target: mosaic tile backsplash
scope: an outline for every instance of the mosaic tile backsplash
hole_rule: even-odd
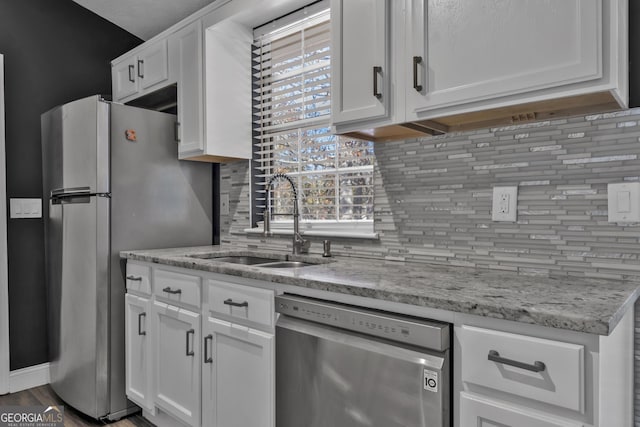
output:
[[[394,142],[376,144],[374,228],[379,235],[379,240],[332,239],[332,252],[336,255],[433,263],[512,271],[526,275],[569,275],[640,281],[640,224],[609,224],[607,217],[607,183],[640,181],[640,108],[617,112]],[[221,166],[221,192],[230,194],[230,215],[221,217],[221,242],[226,245],[255,248],[282,249],[290,246],[290,238],[264,237],[243,233],[250,225],[249,162],[238,162]],[[517,223],[494,222],[490,219],[493,186],[518,185]],[[636,310],[636,426],[640,426],[640,314]],[[311,253],[322,253],[321,238],[312,240]]]

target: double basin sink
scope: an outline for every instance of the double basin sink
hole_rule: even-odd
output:
[[[297,268],[315,265],[322,263],[323,262],[310,262],[304,261],[284,260],[277,258],[273,258],[249,255],[228,255],[224,256],[214,253],[208,253],[204,254],[200,254],[188,255],[193,258],[205,259],[218,262],[237,264],[267,268],[281,269],[290,268]]]

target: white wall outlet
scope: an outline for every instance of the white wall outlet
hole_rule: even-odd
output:
[[[517,219],[517,198],[518,186],[504,186],[502,187],[493,187],[492,214],[492,221],[515,222]]]
[[[229,215],[229,194],[223,193],[225,194],[220,194],[220,214],[223,215]]]
[[[16,219],[23,218],[38,218],[42,217],[42,203],[41,199],[15,198],[10,198],[10,218]]]
[[[608,222],[613,223],[631,223],[640,222],[640,182],[635,182],[631,183],[622,183],[608,184]]]

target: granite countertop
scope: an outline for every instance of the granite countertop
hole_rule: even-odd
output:
[[[316,256],[294,256],[280,252],[241,251],[217,246],[131,251],[122,252],[121,257],[129,259],[262,280],[314,289],[378,299],[462,313],[515,321],[549,327],[602,335],[609,335],[627,310],[632,307],[640,293],[639,282],[567,277],[522,276],[513,273],[461,267],[362,259],[346,257],[324,258]],[[297,269],[270,269],[253,266],[219,262],[212,259],[195,258],[213,252],[216,256],[248,255],[324,263]]]

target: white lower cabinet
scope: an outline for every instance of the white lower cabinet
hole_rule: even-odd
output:
[[[203,342],[204,348],[202,397],[203,403],[203,425],[210,427],[273,427],[275,418],[274,409],[274,334],[253,329],[248,327],[209,317],[203,326]]]
[[[200,314],[160,302],[156,300],[153,305],[153,314],[156,333],[154,349],[154,365],[153,376],[155,380],[155,404],[168,413],[190,426],[200,426],[201,390],[201,381]]]
[[[582,427],[584,424],[563,420],[555,420],[544,415],[536,414],[520,408],[516,408],[503,403],[493,401],[465,393],[461,393],[460,404],[460,426],[471,427],[469,426],[486,427]]]
[[[151,356],[152,352],[150,345],[152,338],[152,333],[149,327],[151,312],[151,304],[148,298],[139,297],[128,293],[125,298],[125,312],[126,368],[126,392],[129,399],[144,409],[150,411],[154,411],[152,388]]]
[[[143,263],[127,262],[126,325],[126,374],[127,396],[144,410],[143,415],[159,427],[275,427],[275,378],[274,291],[226,281],[225,276],[205,273],[197,274],[188,270]]]

